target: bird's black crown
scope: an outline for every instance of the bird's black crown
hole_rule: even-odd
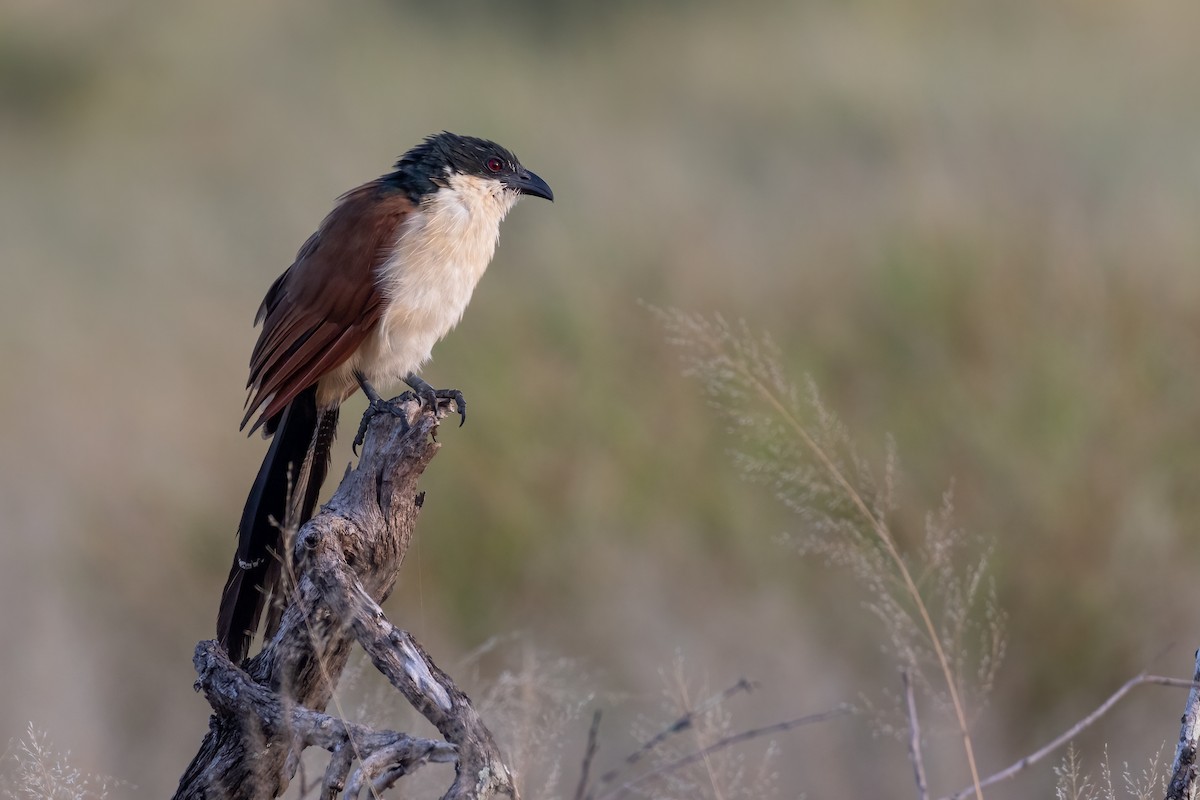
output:
[[[395,170],[384,178],[408,192],[414,202],[439,188],[438,179],[444,178],[447,172],[503,179],[507,176],[518,175],[526,171],[513,153],[492,141],[443,131],[426,137],[423,142],[406,152],[395,164]]]

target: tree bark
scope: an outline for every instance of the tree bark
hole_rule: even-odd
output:
[[[1190,800],[1197,795],[1196,785],[1199,768],[1197,764],[1197,750],[1200,745],[1200,686],[1194,685],[1189,691],[1181,721],[1181,729],[1165,800]],[[1200,649],[1194,652],[1195,660],[1193,675],[1193,684],[1200,684]]]
[[[318,745],[332,752],[321,797],[333,798],[344,789],[349,797],[373,786],[376,793],[426,761],[455,761],[456,777],[445,798],[485,798],[503,794],[516,798],[510,771],[467,696],[439,669],[412,636],[390,624],[379,605],[391,593],[410,543],[423,499],[416,482],[440,447],[434,438],[438,417],[405,403],[409,422],[382,413],[373,417],[357,468],[347,472],[331,501],[293,536],[285,535],[292,568],[284,571],[289,590],[279,630],[242,669],[233,665],[214,642],[201,642],[196,649],[197,689],[203,691],[215,710],[198,752],[181,778],[175,800],[277,797],[287,790],[305,746]],[[437,728],[446,741],[434,742],[336,720],[323,713],[356,641],[400,693]]]

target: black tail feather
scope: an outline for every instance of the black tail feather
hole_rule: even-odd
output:
[[[336,433],[339,409],[336,407],[319,412],[317,426],[312,441],[312,457],[301,504],[296,512],[299,516],[290,525],[292,531],[297,530],[312,517],[316,509],[319,494],[328,472],[331,449]],[[264,627],[264,641],[273,637],[279,625],[291,587],[290,581],[291,575],[281,570],[282,562],[278,559],[272,559],[276,571],[268,574],[266,586],[271,587],[276,602],[271,602],[267,607]]]
[[[238,548],[222,596],[217,625],[218,639],[236,664],[245,658],[268,597],[281,584],[281,526],[287,522],[294,531],[311,517],[315,509],[319,492],[328,470],[330,449],[336,428],[338,408],[317,411],[315,385],[297,396],[271,425],[275,429],[271,444],[247,499],[239,526]],[[293,497],[300,498],[300,503],[293,503],[289,520],[289,499]],[[311,460],[305,476],[305,460],[311,452]],[[277,621],[279,611],[271,611],[270,620]]]

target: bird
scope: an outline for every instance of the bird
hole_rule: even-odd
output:
[[[360,388],[369,399],[368,413],[397,410],[381,399],[375,384],[407,383],[424,410],[435,410],[439,400],[454,400],[462,425],[467,405],[459,390],[435,390],[417,375],[435,344],[457,325],[497,246],[500,223],[523,195],[555,199],[547,182],[523,166],[510,151],[490,140],[443,131],[429,136],[398,159],[391,171],[345,193],[299,250],[292,264],[270,286],[254,320],[262,328],[251,357],[243,431],[254,417],[250,433],[260,430],[272,440],[247,498],[238,527],[238,546],[221,599],[217,623],[218,640],[235,664],[245,659],[268,597],[281,580],[281,523],[297,528],[312,517],[328,467],[341,404]],[[267,635],[279,617],[274,611]],[[362,439],[366,414],[356,444]]]

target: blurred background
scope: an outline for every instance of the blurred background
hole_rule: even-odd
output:
[[[991,773],[1059,732],[1141,669],[1186,676],[1199,641],[1196,520],[1200,514],[1200,102],[1200,6],[1187,2],[861,0],[565,3],[233,2],[10,0],[0,8],[0,505],[0,742],[20,735],[30,720],[84,768],[129,782],[116,796],[166,797],[206,731],[208,707],[192,690],[194,643],[210,636],[243,499],[267,445],[236,430],[260,297],[341,192],[380,173],[424,135],[443,129],[495,138],[550,182],[557,202],[524,201],[505,223],[499,251],[461,326],[438,347],[424,377],[470,398],[470,424],[444,428],[417,539],[388,610],[448,669],[497,636],[463,678],[469,693],[533,658],[573,666],[555,679],[578,703],[609,709],[600,765],[631,748],[630,726],[661,721],[684,676],[694,698],[748,676],[763,689],[730,705],[734,727],[749,727],[900,689],[894,666],[878,656],[882,635],[849,575],[781,549],[776,538],[803,525],[730,465],[727,434],[639,301],[742,318],[777,339],[796,381],[810,374],[872,459],[894,435],[904,473],[897,531],[913,533],[953,480],[961,527],[994,543],[998,599],[1009,615],[1009,650],[991,705],[975,721],[981,772]],[[844,720],[778,738],[781,796],[909,796],[912,791],[904,747],[863,720]],[[1183,692],[1144,688],[1080,743],[1087,766],[1097,767],[1103,747],[1137,767],[1163,743],[1172,748]],[[955,791],[968,779],[951,727],[930,722],[934,792]],[[987,796],[1050,796],[1054,779],[1047,765]],[[587,727],[586,713],[568,725],[561,770],[572,784]],[[362,399],[346,408],[332,476],[341,474]],[[743,748],[755,764],[767,745]]]

